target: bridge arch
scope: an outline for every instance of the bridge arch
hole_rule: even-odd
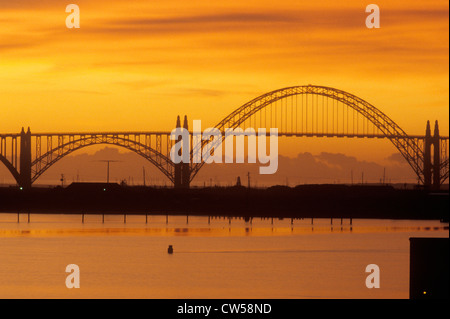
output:
[[[440,179],[440,183],[443,184],[449,177],[449,157],[442,162],[440,166],[440,170],[442,173]]]
[[[94,145],[107,144],[125,148],[141,156],[157,167],[159,170],[173,182],[173,162],[165,155],[155,149],[135,140],[117,134],[109,135],[101,135],[103,134],[91,135],[81,135],[77,138],[74,138],[65,143],[63,143],[39,156],[31,163],[32,171],[31,183],[33,183],[48,169],[54,164],[66,156],[80,149]]]
[[[18,172],[14,166],[2,155],[0,155],[0,161],[3,163],[13,176],[16,181],[20,181],[19,180],[20,177]]]
[[[231,113],[219,122],[215,127],[223,132],[228,128],[233,129],[237,128],[260,111],[277,102],[293,96],[307,95],[316,96],[320,96],[340,102],[358,113],[368,120],[378,129],[382,136],[388,138],[399,151],[412,168],[420,180],[423,182],[423,150],[414,138],[412,138],[391,119],[384,113],[368,102],[354,95],[344,91],[330,87],[311,85],[296,86],[279,89],[264,94],[246,103]],[[203,161],[192,166],[191,173],[191,181],[206,162]],[[207,145],[210,141],[202,141],[201,148]],[[224,135],[219,142],[221,143],[225,139]],[[193,150],[191,155],[198,150]],[[318,132],[316,136],[322,136]]]

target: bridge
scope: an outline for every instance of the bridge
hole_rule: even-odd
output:
[[[249,128],[278,128],[278,136],[297,137],[336,137],[359,138],[380,138],[390,140],[409,164],[422,184],[427,188],[437,190],[449,178],[448,137],[440,135],[437,120],[432,134],[429,120],[424,135],[409,135],[384,113],[368,102],[350,93],[330,87],[311,85],[284,88],[266,93],[246,103],[221,120],[215,127],[222,132],[222,143],[225,138],[225,129]],[[177,187],[188,187],[199,171],[205,163],[206,157],[199,163],[192,163],[193,149],[190,163],[174,164],[170,157],[170,150],[176,142],[170,139],[171,132],[154,131],[140,132],[120,132],[34,133],[23,128],[20,133],[8,134],[0,134],[0,160],[12,174],[20,187],[29,188],[47,170],[55,163],[73,152],[88,146],[100,144],[109,144],[123,147],[138,154],[153,164]],[[186,116],[182,127],[189,129]],[[210,141],[202,141],[201,148],[206,147]],[[177,127],[181,127],[180,117],[177,118]]]

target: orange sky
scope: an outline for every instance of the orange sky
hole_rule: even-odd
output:
[[[188,114],[190,120],[201,119],[204,127],[211,126],[244,103],[263,93],[288,86],[311,84],[330,86],[352,93],[368,101],[387,114],[409,134],[424,134],[426,119],[440,119],[441,134],[448,135],[449,125],[448,1],[376,1],[381,10],[381,29],[367,29],[365,23],[367,2],[351,0],[340,3],[331,0],[310,2],[294,0],[232,0],[228,1],[136,0],[73,0],[81,9],[81,29],[66,29],[65,3],[61,1],[0,0],[0,133],[19,132],[22,126],[30,126],[33,132],[52,131],[153,130],[172,130],[177,114]],[[301,144],[280,144],[280,153],[295,156],[298,152],[340,151],[372,158],[373,145],[379,147],[376,156],[385,157],[396,151],[388,141],[322,141],[302,139]]]

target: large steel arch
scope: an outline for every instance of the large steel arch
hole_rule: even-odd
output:
[[[37,158],[32,163],[32,174],[31,183],[33,183],[48,169],[59,160],[73,152],[89,146],[101,144],[107,144],[122,147],[134,152],[146,159],[154,165],[174,183],[174,178],[172,173],[173,169],[173,163],[167,156],[148,146],[134,140],[125,138],[117,135],[107,137],[101,136],[83,136],[60,145],[56,147]]]
[[[340,102],[353,109],[366,118],[377,127],[384,136],[390,140],[403,156],[417,175],[419,179],[423,182],[423,151],[415,141],[391,119],[384,113],[368,102],[354,95],[344,91],[326,86],[307,85],[305,86],[297,86],[284,88],[269,92],[258,97],[246,103],[231,113],[218,123],[215,127],[222,132],[227,128],[235,129],[259,111],[277,101],[291,96],[307,94],[320,95]],[[205,163],[203,159],[203,161],[192,166],[191,173],[191,181]],[[202,141],[201,148],[207,145],[210,141]],[[223,142],[225,136],[223,135],[221,142]],[[198,150],[193,150],[191,155]]]

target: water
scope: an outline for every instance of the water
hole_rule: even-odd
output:
[[[149,216],[147,225],[144,216],[127,216],[125,224],[123,215],[106,215],[103,223],[102,215],[86,215],[83,224],[81,215],[31,215],[29,224],[27,214],[21,214],[18,223],[16,214],[0,214],[0,298],[259,298],[409,298],[409,237],[449,237],[448,224],[436,221],[388,220],[372,220],[354,219],[351,225],[348,219],[341,220],[315,219],[294,220],[264,220],[256,219],[246,222],[242,219],[218,219],[203,217],[170,216],[166,224],[166,216]],[[77,264],[80,268],[81,289],[68,289],[65,285],[67,264]],[[377,264],[380,268],[380,289],[368,289],[364,283],[368,274],[364,271],[368,264]],[[174,255],[166,253],[169,245],[174,247]]]

